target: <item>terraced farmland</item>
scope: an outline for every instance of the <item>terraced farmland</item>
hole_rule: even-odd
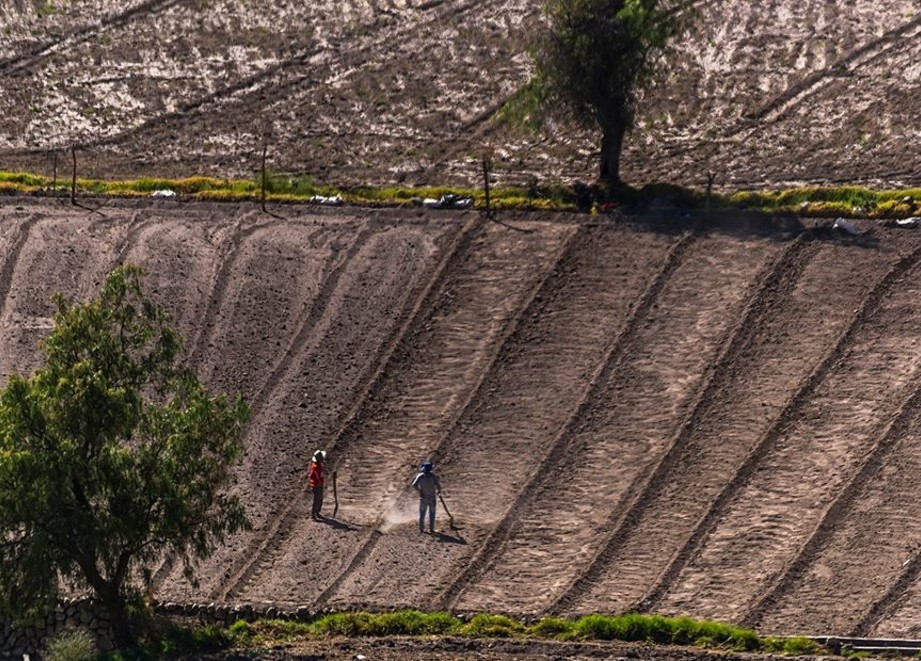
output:
[[[214,389],[242,392],[254,408],[236,486],[254,523],[199,568],[199,586],[186,584],[172,558],[164,558],[153,579],[160,600],[319,608],[408,606],[537,615],[636,610],[712,618],[751,625],[766,633],[825,633],[916,637],[921,541],[912,535],[921,363],[917,277],[921,262],[921,237],[911,230],[862,223],[859,238],[795,222],[728,218],[709,224],[674,218],[587,222],[585,217],[522,215],[499,225],[471,213],[285,208],[282,219],[248,206],[112,201],[98,215],[51,200],[6,199],[0,207],[0,332],[2,376],[33,369],[41,360],[36,344],[50,327],[51,292],[88,297],[109,267],[127,260],[146,267],[148,290],[171,310],[186,340],[188,359]],[[438,535],[420,535],[408,483],[423,458],[435,459],[457,528],[441,513]],[[316,448],[325,448],[338,475],[340,509],[335,519],[310,521],[305,463]]]
[[[636,218],[625,222],[539,214],[508,216],[505,226],[470,213],[285,207],[272,216],[250,205],[110,200],[95,214],[50,198],[0,198],[0,382],[40,364],[37,343],[51,327],[52,292],[87,298],[110,267],[129,260],[148,269],[147,288],[171,310],[186,342],[188,360],[214,389],[242,392],[254,409],[236,485],[254,524],[201,566],[198,587],[184,582],[174,558],[164,557],[153,579],[160,600],[268,604],[307,608],[407,606],[536,615],[637,610],[727,620],[767,632],[914,637],[921,635],[921,538],[912,525],[918,516],[919,350],[921,239],[914,231],[861,222],[859,238],[791,220]],[[528,79],[527,41],[540,19],[539,3],[522,0],[366,0],[254,3],[249,0],[14,0],[0,5],[0,169],[52,174],[53,156],[79,144],[80,174],[109,177],[252,174],[267,135],[272,170],[307,174],[328,184],[468,185],[479,181],[478,156],[486,145],[496,154],[496,183],[592,179],[596,160],[593,136],[558,123],[539,136],[515,134],[495,121],[500,106]],[[646,95],[626,150],[622,176],[632,184],[664,181],[701,187],[710,172],[723,190],[815,183],[921,186],[918,116],[921,112],[921,16],[912,0],[857,3],[697,0],[698,22],[658,85]],[[435,459],[458,529],[441,516],[439,535],[419,535],[408,483],[423,458]],[[310,522],[305,461],[321,446],[338,472],[340,509],[336,520]]]

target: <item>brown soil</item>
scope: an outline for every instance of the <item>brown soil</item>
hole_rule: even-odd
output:
[[[917,456],[921,383],[919,281],[921,234],[861,221],[859,238],[792,221],[727,218],[702,226],[683,218],[586,221],[586,217],[518,215],[494,224],[471,213],[278,207],[274,218],[251,206],[108,200],[95,214],[55,199],[0,198],[0,380],[41,364],[36,344],[49,330],[52,292],[88,298],[111,266],[129,260],[148,269],[147,287],[172,313],[186,340],[189,360],[214,390],[242,392],[254,409],[236,485],[254,524],[199,567],[199,587],[188,585],[171,557],[155,569],[154,594],[165,601],[269,604],[287,608],[413,607],[539,615],[637,610],[724,620],[772,634],[806,633],[918,637],[921,569]],[[453,520],[440,510],[437,535],[419,534],[408,483],[424,458],[435,460]],[[325,448],[338,475],[339,514],[322,522],[310,521],[305,462],[316,448]]]
[[[0,160],[4,169],[22,168],[52,174],[51,151],[81,143],[80,174],[111,177],[210,174],[220,176],[249,175],[258,168],[264,134],[269,133],[271,169],[306,173],[327,184],[478,184],[481,149],[493,147],[498,181],[523,184],[533,175],[545,180],[594,179],[598,136],[555,124],[539,135],[515,135],[495,121],[497,110],[529,77],[528,38],[540,18],[539,3],[522,0],[284,0],[268,5],[247,0],[83,0],[68,2],[13,0],[0,8]],[[914,0],[883,0],[871,3],[695,0],[698,24],[680,44],[659,84],[646,95],[625,152],[623,176],[631,184],[664,181],[702,187],[709,171],[725,189],[775,187],[798,183],[862,183],[882,188],[921,185],[918,115],[921,110],[921,16]],[[59,174],[71,166],[61,155]]]
[[[594,659],[617,659],[643,661],[764,661],[783,657],[747,654],[735,654],[718,651],[707,652],[695,649],[622,643],[560,643],[533,641],[509,641],[505,640],[475,641],[460,639],[411,639],[389,638],[385,640],[355,639],[281,644],[269,650],[259,650],[258,659],[285,661],[319,661],[327,659],[358,659],[363,658],[384,661],[407,661],[418,659],[449,661],[474,658],[484,661],[505,661],[512,659],[519,661],[588,661]],[[252,659],[253,655],[237,652],[204,657],[217,660]]]
[[[107,201],[97,214],[53,200],[0,200],[0,381],[41,364],[36,344],[50,329],[53,292],[88,298],[111,266],[129,260],[148,269],[147,288],[173,312],[191,363],[214,389],[242,392],[254,410],[237,484],[255,528],[234,538],[199,569],[201,585],[192,588],[169,557],[157,569],[153,586],[159,599],[321,608],[406,606],[535,615],[638,610],[727,620],[767,632],[921,637],[921,476],[921,360],[919,356],[921,240],[914,232],[863,223],[861,238],[849,238],[819,227],[731,218],[702,228],[674,218],[588,224],[584,218],[534,215],[505,217],[512,229],[468,214],[280,207],[276,218],[248,205]],[[59,150],[58,178],[69,169],[63,150],[79,142],[81,176],[250,175],[268,132],[272,170],[302,172],[332,184],[477,184],[480,149],[494,147],[498,183],[593,178],[596,137],[558,124],[539,136],[516,136],[493,121],[498,108],[528,78],[527,38],[539,18],[538,3],[521,0],[368,0],[255,3],[245,0],[83,0],[66,3],[14,0],[0,6],[0,168],[52,173],[51,150]],[[623,175],[632,184],[666,181],[701,187],[710,171],[724,190],[818,182],[921,187],[918,116],[921,112],[921,16],[912,0],[861,3],[697,0],[700,21],[644,104],[625,151]],[[278,649],[278,657],[460,658],[699,657],[707,654],[626,646],[396,641],[317,643],[309,649]],[[408,483],[423,458],[435,459],[456,528],[441,511],[438,535],[419,535]],[[304,462],[321,446],[338,472],[339,512],[335,520],[310,522]]]

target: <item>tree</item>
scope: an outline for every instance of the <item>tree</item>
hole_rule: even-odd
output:
[[[242,451],[241,434],[249,412],[242,399],[210,395],[192,372],[180,365],[181,343],[164,310],[143,296],[140,268],[124,265],[108,275],[96,300],[76,305],[57,294],[55,325],[44,343],[45,365],[28,378],[13,375],[0,394],[0,608],[11,614],[35,613],[53,604],[63,586],[90,590],[110,615],[116,645],[124,649],[135,642],[128,607],[140,593],[139,585],[151,577],[150,566],[166,553],[179,554],[190,576],[196,559],[207,557],[227,535],[249,526],[241,502],[225,492]]]
[[[533,52],[536,69],[533,91],[540,106],[551,113],[560,108],[567,110],[583,125],[601,132],[600,179],[612,183],[620,183],[620,160],[625,134],[632,127],[639,94],[654,78],[662,53],[671,41],[683,31],[688,13],[663,0],[547,0],[544,8],[549,24],[537,39]]]

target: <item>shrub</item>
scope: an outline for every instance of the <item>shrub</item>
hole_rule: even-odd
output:
[[[573,630],[574,635],[578,637],[583,638],[602,640],[628,640],[625,626],[623,620],[615,617],[600,615],[588,615],[580,618],[574,623]]]
[[[42,657],[49,661],[87,661],[94,658],[97,653],[95,642],[91,634],[85,629],[70,629],[57,634],[46,642]]]
[[[324,636],[359,636],[368,635],[372,628],[373,615],[363,612],[334,613],[323,617],[312,624],[310,629],[314,634]]]
[[[534,636],[546,638],[568,638],[573,636],[574,628],[574,623],[570,620],[553,617],[547,617],[542,619],[527,629],[527,633]]]
[[[253,632],[251,625],[246,620],[237,620],[228,628],[228,632],[232,639],[239,642],[245,642],[249,640]]]
[[[447,613],[435,613],[429,614],[414,610],[404,610],[377,615],[372,618],[369,634],[377,636],[400,635],[428,635],[449,633],[459,628],[462,623],[459,619]]]
[[[472,618],[470,622],[460,628],[460,633],[467,636],[482,637],[504,638],[513,636],[524,632],[525,628],[523,624],[513,619],[506,616],[498,615],[478,614]]]

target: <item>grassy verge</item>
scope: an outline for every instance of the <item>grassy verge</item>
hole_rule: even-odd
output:
[[[558,641],[638,641],[669,645],[693,646],[710,649],[796,655],[827,653],[808,638],[761,638],[752,631],[716,622],[638,614],[616,616],[590,615],[575,619],[547,618],[531,623],[500,615],[479,614],[465,620],[447,613],[425,613],[414,609],[386,613],[346,612],[327,615],[308,623],[279,620],[239,621],[228,627],[170,628],[145,636],[142,648],[126,656],[118,653],[102,657],[111,661],[132,658],[160,658],[166,655],[197,654],[229,649],[253,650],[306,641],[339,637],[445,636],[484,639],[501,638]]]
[[[714,194],[708,202],[712,210],[746,210],[778,215],[829,218],[839,217],[880,219],[903,218],[921,215],[921,189],[878,191],[852,186],[835,187],[806,187],[775,191],[738,192],[730,194]],[[490,201],[493,209],[576,211],[599,211],[611,206],[629,211],[641,210],[652,205],[662,205],[701,211],[709,205],[705,194],[697,190],[664,184],[655,184],[637,188],[623,186],[613,189],[583,186],[543,185],[535,182],[526,187],[499,187],[491,190]],[[266,200],[274,202],[305,202],[320,196],[326,198],[338,197],[346,204],[381,206],[403,206],[417,204],[424,199],[437,199],[446,194],[473,198],[475,208],[485,208],[485,199],[482,190],[446,187],[424,187],[416,188],[364,186],[345,188],[318,185],[310,177],[273,174],[266,181]],[[186,198],[229,201],[260,200],[262,191],[260,179],[222,179],[210,177],[190,177],[182,179],[147,178],[121,180],[77,179],[77,192],[99,195],[130,196],[148,196],[156,191],[168,190]],[[31,194],[51,192],[53,182],[46,177],[22,172],[0,172],[0,194]],[[69,182],[59,181],[55,184],[58,194],[69,190]]]

